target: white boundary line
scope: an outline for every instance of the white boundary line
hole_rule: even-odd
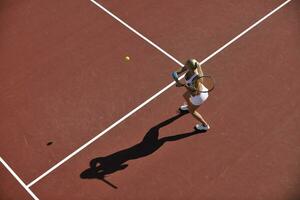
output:
[[[25,185],[25,184],[19,177],[11,168],[0,156],[0,161],[5,167],[14,177],[21,185],[31,196],[34,200],[39,200],[37,196],[29,189],[29,187]]]
[[[103,135],[119,124],[133,114],[146,105],[150,102],[168,89],[176,83],[172,82],[145,101],[127,114],[108,127],[86,143],[80,147],[72,153],[56,164],[48,170],[28,184],[27,187],[30,187],[49,174],[65,162],[77,154],[85,148],[91,144]],[[202,64],[206,62],[231,44],[244,35],[263,21],[290,2],[292,0],[287,0],[282,4],[262,18],[256,22],[244,31],[228,42],[209,56],[199,63]],[[144,36],[131,27],[126,23],[105,8],[94,0],[89,0],[104,11],[140,37],[160,51],[175,62],[181,66],[184,64],[181,63],[172,56],[163,50]],[[182,78],[183,76],[179,77]]]
[[[199,63],[202,64],[206,62],[230,45],[238,39],[244,35],[252,29],[254,28],[266,19],[283,7],[287,4],[293,0],[287,0],[275,9],[270,12],[262,18],[249,27],[241,33],[234,38],[219,49],[209,56]]]
[[[105,12],[119,22],[127,28],[133,32],[147,42],[158,50],[164,54],[179,65],[182,66],[184,65],[181,63],[171,55],[157,45],[146,37],[130,26],[118,17],[108,10],[103,6],[94,0],[90,0],[90,1]]]

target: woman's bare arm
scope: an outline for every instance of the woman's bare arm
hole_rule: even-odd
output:
[[[203,79],[201,77],[204,75],[201,65],[199,64],[196,70],[197,70],[198,74],[200,76],[200,83],[202,86],[201,81],[203,84]],[[199,80],[199,79],[197,80],[198,82]]]
[[[200,91],[204,91],[204,87],[203,89],[204,85],[202,83],[201,78],[199,79],[197,79],[195,84],[196,90],[198,93],[197,94],[201,93],[200,92]]]
[[[196,70],[197,70],[199,76],[203,76],[204,75],[201,65],[199,64]]]
[[[185,72],[186,70],[187,72],[187,68],[185,66],[183,67],[179,68],[181,69],[176,70],[176,73],[179,75]]]

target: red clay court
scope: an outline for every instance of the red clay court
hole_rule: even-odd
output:
[[[219,1],[215,0],[111,1],[107,0],[49,1],[27,0],[23,1],[1,0],[1,34],[0,56],[1,64],[0,83],[1,99],[0,142],[0,200],[40,200],[140,200],[296,200],[300,199],[300,78],[300,0],[235,0]],[[182,97],[184,89],[175,87],[170,74],[191,57],[199,59],[205,72],[213,76],[216,81],[216,87],[199,111],[211,125],[211,129],[204,133],[197,133],[192,129],[196,122],[190,114],[180,115],[176,111],[184,101]]]

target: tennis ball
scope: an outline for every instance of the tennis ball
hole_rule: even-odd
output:
[[[128,57],[127,55],[125,58],[126,61],[129,61],[130,59],[129,55]]]

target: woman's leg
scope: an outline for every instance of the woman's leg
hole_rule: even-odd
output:
[[[190,94],[187,90],[187,92],[185,92],[183,96],[187,103],[189,111],[196,120],[200,121],[203,125],[208,126],[209,126],[208,124],[200,114],[200,112],[199,114],[196,110],[200,107],[197,105],[193,105],[190,100]]]
[[[200,114],[201,113],[199,113],[195,110],[199,107],[199,105],[196,109],[191,112],[192,116],[202,123],[203,125],[208,126],[210,126],[208,124]]]

